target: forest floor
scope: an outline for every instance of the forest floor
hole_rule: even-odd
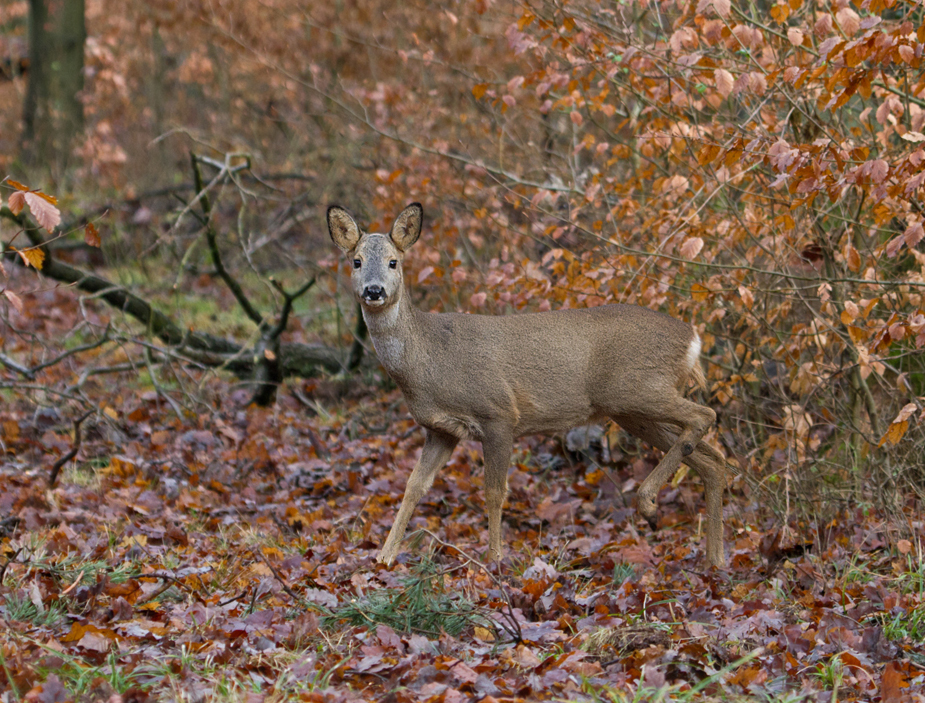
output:
[[[4,701],[312,701],[719,700],[922,700],[925,693],[925,561],[922,541],[901,538],[892,520],[869,508],[847,508],[817,524],[795,521],[785,530],[764,498],[737,481],[726,497],[728,569],[708,570],[703,563],[702,488],[690,475],[661,491],[659,531],[652,532],[633,510],[633,491],[657,462],[657,455],[612,431],[610,455],[571,453],[561,438],[528,438],[517,443],[503,525],[508,556],[499,566],[484,565],[487,536],[479,445],[463,442],[415,513],[403,553],[390,569],[375,562],[424,439],[394,387],[367,379],[291,381],[270,410],[243,406],[249,393],[221,373],[198,377],[177,372],[175,386],[162,376],[158,389],[142,374],[102,375],[81,385],[82,398],[99,411],[84,423],[79,450],[49,489],[50,468],[73,448],[75,408],[40,390],[7,389],[0,410],[0,690]],[[49,339],[69,329],[68,291],[53,291],[17,323]],[[62,363],[22,386],[56,388],[74,368]],[[6,353],[30,353],[7,339]],[[905,532],[922,535],[920,515]]]

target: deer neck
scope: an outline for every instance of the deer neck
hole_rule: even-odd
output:
[[[413,363],[412,359],[419,350],[419,327],[417,318],[420,313],[411,305],[407,291],[401,287],[398,301],[383,310],[371,310],[363,306],[363,317],[380,361],[392,377],[400,382]]]

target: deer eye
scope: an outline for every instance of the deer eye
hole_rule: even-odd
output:
[[[361,268],[361,260],[359,259],[354,259],[353,262],[354,269],[358,269]]]
[[[389,268],[392,269],[396,269],[397,265],[397,260],[393,260],[395,259],[389,261]]]

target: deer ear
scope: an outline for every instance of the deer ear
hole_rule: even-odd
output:
[[[352,251],[356,246],[361,236],[360,228],[350,213],[345,209],[336,205],[331,205],[327,211],[327,222],[330,236],[338,248],[345,253]]]
[[[392,226],[390,237],[397,248],[403,252],[407,251],[417,240],[421,232],[423,220],[423,209],[420,203],[415,202],[407,206],[398,216]]]

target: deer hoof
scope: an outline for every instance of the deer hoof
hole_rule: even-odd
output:
[[[656,517],[657,505],[654,499],[647,495],[642,495],[641,491],[637,498],[637,510],[646,520],[651,522]]]
[[[685,456],[690,456],[693,452],[695,448],[693,442],[684,442],[681,447],[682,455]]]

